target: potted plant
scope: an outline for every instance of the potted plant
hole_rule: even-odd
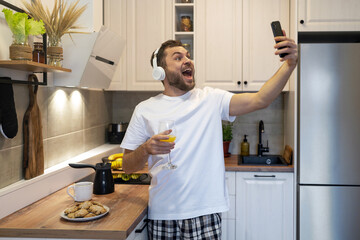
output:
[[[44,23],[47,35],[48,35],[48,43],[47,50],[48,64],[53,66],[62,67],[63,49],[61,43],[61,38],[64,34],[77,33],[83,33],[73,30],[81,27],[75,26],[75,23],[86,9],[86,5],[79,7],[79,0],[68,3],[70,1],[56,0],[54,2],[54,6],[51,12],[46,6],[45,8],[40,0],[33,0],[30,2],[22,1],[25,7],[30,16],[35,17],[33,18],[39,20],[41,19]]]
[[[223,122],[222,126],[223,136],[223,143],[224,153],[224,157],[229,157],[230,155],[229,150],[229,146],[231,141],[233,137],[232,132],[232,123],[228,122]]]
[[[2,12],[4,13],[6,21],[13,35],[13,42],[9,49],[10,51],[10,60],[32,60],[32,49],[28,43],[28,35],[37,35],[46,33],[45,32],[44,24],[41,20],[36,22],[34,19],[28,18],[28,14],[18,12],[14,13],[9,9],[3,9]]]

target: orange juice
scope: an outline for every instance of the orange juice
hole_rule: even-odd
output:
[[[169,135],[169,139],[160,140],[160,141],[167,142],[174,142],[176,138],[177,137],[173,135]]]

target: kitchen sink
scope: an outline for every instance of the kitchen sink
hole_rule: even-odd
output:
[[[286,166],[287,165],[284,158],[282,156],[278,155],[267,155],[259,156],[255,155],[243,156],[240,155],[239,157],[238,164],[241,165],[275,165],[277,166],[282,165]]]

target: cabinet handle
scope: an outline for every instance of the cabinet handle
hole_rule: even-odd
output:
[[[255,173],[254,177],[263,177],[274,178],[277,176],[275,175],[256,175]]]
[[[237,85],[240,85],[241,83],[241,81],[237,81]]]
[[[300,24],[304,24],[304,20],[300,20]]]
[[[244,83],[246,86],[248,82],[246,81],[244,81]]]
[[[145,228],[150,220],[149,219],[145,219],[143,222],[143,225],[139,228],[135,230],[135,233],[141,233]]]

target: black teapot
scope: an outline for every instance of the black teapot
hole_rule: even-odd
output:
[[[99,195],[106,194],[114,192],[114,182],[111,169],[111,163],[97,163],[95,166],[90,164],[79,164],[69,163],[69,166],[75,168],[93,168],[95,171],[95,177],[93,187],[93,193]]]

